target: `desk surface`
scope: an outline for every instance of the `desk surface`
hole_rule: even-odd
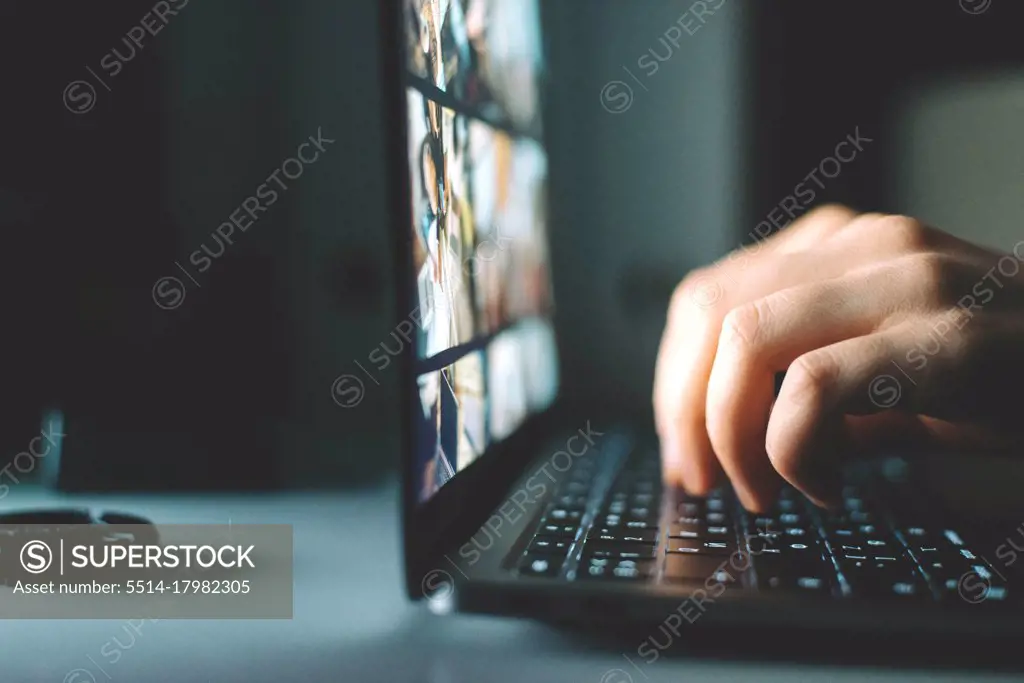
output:
[[[631,668],[620,652],[580,646],[579,642],[539,624],[511,619],[435,615],[405,600],[401,587],[398,519],[394,486],[358,494],[294,494],[271,496],[89,496],[70,499],[47,493],[7,497],[4,508],[71,503],[141,513],[160,523],[290,523],[294,525],[294,619],[290,621],[252,621],[166,620],[143,624],[136,635],[127,630],[126,622],[113,620],[5,621],[2,627],[3,657],[0,680],[15,683],[105,683],[109,682],[192,683],[243,681],[247,683],[369,681],[447,683],[484,681],[614,683],[745,681],[791,683],[795,680],[862,681],[1020,681],[1021,675],[825,667],[775,663],[676,659],[659,661],[639,671]],[[99,653],[116,639],[121,656],[114,664]]]

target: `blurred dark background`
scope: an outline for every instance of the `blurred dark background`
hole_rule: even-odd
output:
[[[66,490],[245,489],[360,485],[393,472],[398,449],[396,368],[375,375],[358,406],[342,408],[331,393],[334,380],[359,368],[405,314],[396,311],[382,152],[385,139],[379,71],[377,3],[372,0],[174,0],[176,12],[132,51],[122,40],[156,3],[119,0],[91,3],[7,0],[0,6],[4,106],[0,110],[0,313],[2,317],[0,465],[11,461],[55,414],[63,419],[61,455],[23,476],[45,478]],[[662,40],[694,3],[663,0],[545,1],[551,82],[547,120],[552,170],[554,263],[565,393],[647,412],[655,349],[671,289],[686,272],[739,246],[855,129],[871,141],[797,209],[839,200],[860,208],[913,214],[970,239],[1008,249],[1024,235],[1024,118],[1024,4],[1014,0],[797,1],[706,0],[719,8],[674,43]],[[188,259],[211,235],[304,140],[319,133],[335,141],[286,191],[201,274]],[[113,77],[101,64],[116,47],[121,68]],[[629,100],[604,98],[612,81]],[[657,53],[657,72],[639,69]]]

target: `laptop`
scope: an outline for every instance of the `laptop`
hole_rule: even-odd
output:
[[[979,635],[1021,633],[1021,592],[987,540],[941,509],[917,488],[903,460],[881,459],[850,470],[841,511],[820,510],[794,490],[784,490],[772,512],[754,516],[743,509],[727,486],[699,499],[662,486],[657,442],[649,425],[588,418],[585,407],[562,401],[548,239],[547,163],[542,110],[546,71],[538,0],[387,0],[383,5],[390,201],[400,283],[395,356],[404,376],[402,491],[406,591],[438,612],[474,612],[518,616],[569,624],[648,625],[652,636],[637,647],[638,658],[656,657],[668,635],[712,625],[773,626],[851,632]]]

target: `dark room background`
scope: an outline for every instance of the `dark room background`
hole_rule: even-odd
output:
[[[331,388],[388,337],[397,320],[388,221],[376,0],[69,2],[6,0],[0,9],[4,107],[0,111],[0,283],[4,340],[0,366],[5,411],[0,438],[5,463],[39,432],[41,419],[59,409],[65,422],[59,474],[39,470],[65,488],[268,488],[358,484],[393,470],[399,434],[396,368],[367,379],[359,405],[340,406]],[[551,148],[554,269],[566,393],[647,412],[653,360],[671,288],[688,271],[740,245],[762,219],[855,127],[875,142],[822,188],[815,201],[843,200],[864,208],[916,214],[958,234],[1007,249],[1020,238],[1024,160],[1021,7],[1012,0],[931,0],[927,2],[725,2],[675,45],[662,40],[694,3],[663,0],[562,0],[544,3],[550,75],[547,127]],[[331,141],[259,218],[200,273],[188,259],[303,141],[319,135]],[[176,9],[129,54],[123,39],[157,3]],[[635,67],[652,49],[661,56],[651,76]],[[629,101],[606,99],[610,83],[628,85]],[[120,68],[113,76],[109,54],[116,47]]]

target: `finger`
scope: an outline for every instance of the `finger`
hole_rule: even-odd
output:
[[[703,494],[712,489],[719,479],[720,467],[711,447],[705,424],[706,387],[715,353],[721,318],[724,314],[723,283],[738,279],[740,273],[752,266],[769,262],[783,248],[794,250],[822,239],[825,234],[837,230],[855,214],[848,208],[830,205],[812,211],[795,222],[790,228],[772,236],[756,248],[741,250],[741,258],[725,259],[717,266],[694,273],[678,288],[673,298],[657,358],[653,397],[656,427],[661,441],[663,476],[666,483],[682,485],[693,494]],[[747,292],[733,288],[730,299],[746,296]],[[765,270],[762,266],[753,271]]]
[[[721,469],[710,445],[705,426],[705,411],[700,388],[706,380],[700,378],[701,368],[710,367],[715,347],[699,342],[714,335],[712,320],[708,317],[680,311],[678,305],[674,305],[660,345],[656,367],[654,402],[657,429],[661,443],[663,479],[668,485],[681,485],[693,495],[704,495],[714,487],[720,479]]]
[[[850,232],[846,228],[873,221],[884,216],[877,213],[868,213],[860,214],[847,207],[835,203],[817,208],[792,226],[798,230],[790,229],[783,231],[784,238],[779,240],[776,251],[780,253],[791,253],[813,249],[841,234]]]
[[[768,457],[777,473],[819,505],[833,505],[840,497],[841,485],[839,471],[843,416],[846,412],[874,413],[882,406],[891,406],[900,400],[903,387],[890,373],[897,348],[890,331],[849,339],[801,355],[789,367],[766,430],[765,445]],[[848,410],[855,399],[859,399],[855,410]],[[876,376],[884,379],[867,387]],[[873,398],[876,405],[871,411]]]
[[[716,291],[735,287],[739,279],[744,278],[749,267],[769,262],[783,255],[795,254],[818,248],[827,241],[844,232],[851,223],[873,220],[881,214],[858,214],[851,209],[840,205],[826,205],[815,209],[797,220],[790,226],[762,240],[735,250],[713,265],[707,275],[707,287],[713,291],[704,293],[707,298],[712,298]]]
[[[907,216],[874,214],[862,214],[829,235],[830,245],[835,250],[869,248],[874,252],[894,256],[925,253],[941,253],[956,254],[964,261],[990,268],[1001,255],[992,250],[973,244],[948,233],[930,227],[916,219]]]
[[[926,363],[909,371],[898,362],[918,345],[935,320],[910,320],[878,333],[842,341],[801,355],[790,367],[770,417],[766,435],[766,449],[775,469],[789,482],[819,503],[827,503],[838,498],[837,458],[851,446],[841,427],[848,415],[872,415],[891,410],[918,416],[932,437],[941,436],[942,421],[982,425],[989,422],[1001,425],[1011,416],[1005,412],[1005,399],[1024,378],[1019,363],[1005,363],[1019,347],[1021,325],[996,318],[990,321],[978,321],[971,333],[947,338],[946,345],[929,357]]]
[[[745,508],[761,512],[771,505],[781,484],[765,449],[766,431],[775,395],[775,375],[804,353],[851,338],[870,334],[910,311],[923,312],[937,307],[929,294],[924,292],[903,258],[890,263],[858,269],[839,277],[781,290],[732,310],[723,322],[707,390],[707,430],[712,447]]]

